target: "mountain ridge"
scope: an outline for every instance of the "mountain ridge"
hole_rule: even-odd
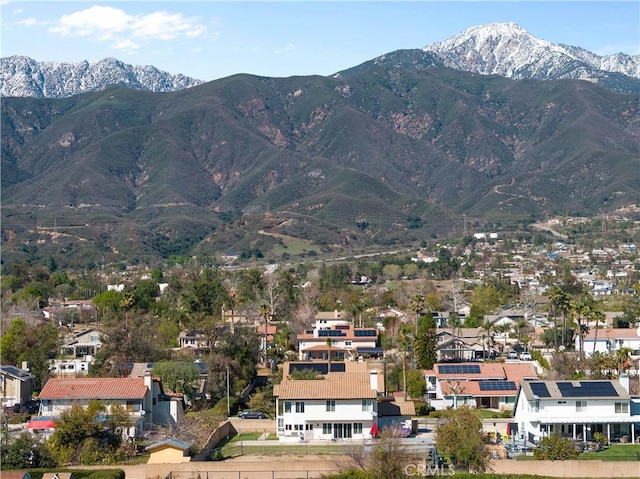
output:
[[[204,82],[181,74],[170,74],[149,65],[130,65],[111,57],[94,62],[84,61],[71,63],[61,62],[38,62],[27,56],[12,56],[0,59],[0,95],[8,97],[63,98],[118,85],[136,89],[158,92],[171,92],[200,84]]]
[[[98,254],[111,258],[165,258],[173,254],[214,255],[222,251],[259,251],[272,260],[311,252],[362,251],[373,246],[398,247],[461,230],[463,215],[471,227],[499,223],[512,225],[555,214],[600,214],[639,203],[640,99],[576,80],[515,80],[452,70],[419,49],[394,52],[333,76],[278,78],[237,75],[171,93],[154,93],[118,87],[63,99],[2,98],[2,211],[3,243],[9,238],[21,248],[3,248],[3,259],[34,254],[63,255],[62,261],[83,261]]]
[[[581,79],[596,82],[605,87],[625,92],[638,92],[640,79],[640,55],[631,56],[621,53],[605,56],[601,56],[579,47],[554,43],[539,39],[515,23],[504,22],[475,26],[471,27],[448,39],[427,45],[421,49],[435,55],[447,66],[455,69],[487,75],[495,74],[515,79]],[[627,82],[630,86],[619,86]]]

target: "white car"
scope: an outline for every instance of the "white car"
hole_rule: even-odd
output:
[[[520,360],[525,361],[531,361],[532,359],[532,357],[530,353],[528,352],[522,352],[520,355]]]

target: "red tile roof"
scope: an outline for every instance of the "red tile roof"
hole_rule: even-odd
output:
[[[56,399],[67,399],[86,400],[97,399],[101,400],[110,399],[143,399],[147,392],[147,388],[144,383],[144,378],[53,378],[48,380],[41,392],[38,398],[47,400]]]

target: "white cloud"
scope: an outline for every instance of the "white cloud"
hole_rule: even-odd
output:
[[[93,38],[99,41],[110,41],[113,48],[131,51],[139,48],[144,43],[155,40],[170,40],[179,37],[194,38],[204,35],[206,28],[197,18],[189,18],[180,13],[171,13],[164,11],[158,11],[146,14],[130,15],[121,9],[105,6],[92,6],[92,7],[61,17],[49,31],[54,34],[65,36],[75,36]]]
[[[294,51],[296,48],[294,44],[293,43],[289,43],[286,45],[281,49],[276,50],[275,53],[278,54],[285,52]]]
[[[15,25],[31,27],[32,26],[42,26],[47,24],[49,22],[45,21],[40,21],[35,18],[31,17],[15,22],[17,24]]]

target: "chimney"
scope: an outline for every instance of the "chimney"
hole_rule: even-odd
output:
[[[377,370],[373,370],[371,371],[370,372],[370,388],[375,391],[378,392],[378,372]]]
[[[21,364],[21,369],[25,371],[29,372],[29,362],[27,361],[23,361]]]
[[[630,392],[630,383],[628,374],[624,373],[620,374],[619,379],[618,379],[621,386],[626,390],[627,394],[631,393]]]
[[[148,388],[151,393],[153,393],[153,379],[151,373],[147,371],[144,376],[144,385]]]

